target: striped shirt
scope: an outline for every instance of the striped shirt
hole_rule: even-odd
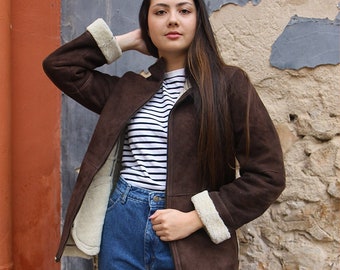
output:
[[[185,69],[180,69],[166,73],[161,87],[157,92],[134,116],[130,121],[127,127],[124,144],[122,159],[122,167],[121,174],[125,181],[134,186],[155,191],[164,191],[166,186],[167,164],[167,149],[168,121],[169,115],[171,110],[184,89],[185,77]]]

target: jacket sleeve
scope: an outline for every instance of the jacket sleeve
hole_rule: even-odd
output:
[[[240,166],[240,177],[229,183],[224,185],[217,191],[212,192],[204,191],[192,197],[192,201],[211,239],[215,243],[219,243],[230,238],[231,233],[243,225],[262,215],[271,204],[276,200],[283,190],[285,186],[285,176],[283,158],[280,142],[276,131],[267,111],[246,74],[241,69],[237,69],[231,77],[229,102],[234,138],[234,145],[236,158]],[[247,129],[246,121],[246,116],[249,109],[249,129]],[[247,137],[249,137],[249,146],[247,150]]]
[[[119,78],[102,73],[94,69],[105,64],[109,64],[121,56],[122,52],[115,38],[106,23],[102,19],[98,19],[87,27],[87,31],[80,36],[68,43],[62,46],[48,56],[43,62],[43,67],[45,72],[55,85],[69,96],[87,108],[97,113],[100,113],[108,97],[113,90]]]

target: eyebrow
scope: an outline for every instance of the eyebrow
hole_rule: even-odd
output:
[[[194,5],[190,2],[181,2],[177,4],[176,3],[176,7],[182,6],[187,4],[192,5]],[[169,5],[164,3],[158,3],[152,6],[154,7],[158,6],[165,7],[169,7]]]

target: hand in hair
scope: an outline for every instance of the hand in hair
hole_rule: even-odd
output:
[[[135,50],[140,52],[143,54],[150,55],[143,40],[141,36],[141,29],[137,29],[130,32],[117,36],[116,37],[118,43],[122,51]]]

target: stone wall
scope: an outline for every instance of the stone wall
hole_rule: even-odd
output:
[[[239,230],[241,270],[266,269],[270,270],[283,269],[290,270],[299,269],[303,270],[340,269],[340,155],[340,65],[329,65],[325,63],[314,68],[288,69],[281,70],[270,65],[271,47],[284,30],[291,18],[295,15],[302,17],[334,20],[338,14],[337,1],[327,0],[263,0],[256,6],[249,3],[243,7],[231,4],[225,5],[211,15],[211,19],[221,50],[222,56],[228,64],[240,66],[247,72],[265,104],[279,132],[285,157],[287,187],[276,203],[262,216]]]

